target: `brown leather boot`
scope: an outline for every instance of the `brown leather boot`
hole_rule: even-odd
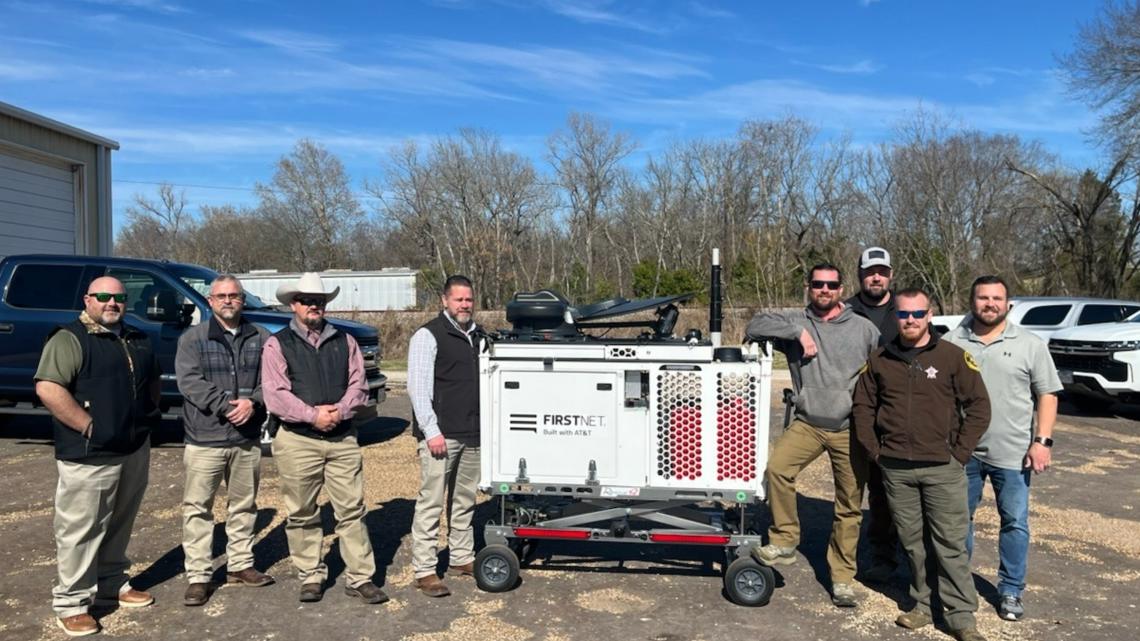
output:
[[[433,574],[416,579],[416,587],[426,595],[430,597],[444,597],[451,594],[449,589],[443,581],[437,576]]]
[[[457,565],[452,565],[447,569],[447,573],[449,576],[460,577],[470,577],[474,576],[474,566],[473,562],[469,562],[469,563]]]
[[[237,572],[231,572],[227,573],[227,583],[231,584],[238,583],[250,587],[260,587],[269,585],[274,583],[275,579],[271,576],[263,573],[252,567],[249,567]]]

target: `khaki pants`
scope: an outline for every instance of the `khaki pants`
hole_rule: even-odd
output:
[[[472,523],[480,474],[480,448],[465,445],[456,440],[446,439],[447,451],[445,457],[435,458],[429,451],[425,441],[419,441],[418,449],[421,465],[421,485],[416,504],[412,528],[413,573],[416,579],[435,574],[437,565],[437,549],[441,518],[444,508],[448,508],[448,530],[449,566],[455,566],[474,562],[474,540]]]
[[[924,526],[929,531],[930,545],[937,559],[939,596],[942,601],[948,626],[956,630],[974,627],[978,603],[966,547],[969,518],[967,483],[964,467],[955,460],[942,464],[919,464],[881,457],[884,485],[901,544],[907,555],[912,575],[910,593],[917,603],[917,609],[931,613],[931,589],[927,582],[927,549],[923,539]]]
[[[191,584],[209,582],[213,572],[212,547],[214,524],[213,505],[222,481],[226,483],[227,505],[226,531],[227,539],[226,555],[228,572],[237,572],[253,566],[254,531],[257,512],[256,497],[259,483],[261,450],[255,442],[242,445],[209,448],[186,443],[183,456],[186,475],[182,505],[183,543],[186,577]]]
[[[347,586],[354,587],[371,581],[375,571],[373,551],[364,519],[362,456],[354,430],[336,439],[317,439],[298,435],[282,428],[274,439],[272,450],[280,478],[280,490],[287,515],[286,532],[291,557],[302,583],[324,583],[328,576],[328,567],[321,559],[323,533],[319,508],[317,502],[319,492],[324,488],[334,511],[341,556],[346,565],[345,576]]]
[[[103,459],[97,464],[57,461],[58,479],[55,501],[54,533],[57,547],[57,582],[53,589],[53,606],[56,616],[62,618],[85,613],[95,598],[114,598],[121,592],[130,588],[127,574],[131,564],[126,554],[134,522],[147,486],[150,455],[149,443],[145,443],[133,454]]]
[[[862,513],[861,509],[862,491],[866,477],[866,460],[857,444],[852,448],[853,436],[849,429],[836,432],[819,429],[799,420],[794,420],[772,448],[767,469],[768,496],[773,522],[769,532],[770,542],[783,547],[796,547],[800,541],[800,527],[797,508],[796,478],[801,471],[826,451],[830,459],[835,488],[834,519],[827,557],[833,583],[851,583],[856,573],[856,555]]]

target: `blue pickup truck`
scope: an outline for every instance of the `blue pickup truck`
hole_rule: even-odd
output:
[[[158,355],[162,372],[162,408],[164,412],[182,403],[174,377],[174,360],[179,336],[188,327],[209,318],[211,311],[205,297],[217,273],[201,266],[163,261],[104,257],[56,255],[13,255],[0,262],[0,405],[37,404],[33,378],[45,339],[52,329],[74,319],[83,307],[82,298],[89,283],[99,276],[114,276],[124,283],[128,297],[125,322],[147,333]],[[369,388],[369,404],[373,407],[384,400],[387,378],[379,371],[380,349],[378,331],[371,326],[339,319],[330,319],[333,324],[356,339],[363,353]],[[274,309],[251,294],[247,294],[244,316],[272,333],[287,325],[292,315]]]

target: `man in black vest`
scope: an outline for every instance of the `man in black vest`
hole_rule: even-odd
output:
[[[890,287],[893,276],[890,253],[882,247],[869,247],[861,253],[858,273],[860,284],[860,291],[845,302],[853,311],[871,321],[880,331],[880,346],[890,344],[898,337],[897,306]],[[864,581],[878,583],[888,582],[897,568],[898,535],[892,519],[883,483],[882,471],[876,463],[870,462],[868,466],[867,490],[870,517],[866,528],[871,550],[871,565],[864,570],[862,577]]]
[[[363,497],[363,462],[352,421],[355,411],[366,403],[367,391],[363,358],[356,340],[324,320],[326,304],[339,294],[339,287],[328,291],[317,273],[304,273],[297,283],[287,283],[278,288],[277,299],[291,307],[294,316],[289,325],[266,340],[262,356],[262,392],[267,409],[281,420],[281,428],[273,442],[273,453],[280,478],[280,490],[287,514],[286,532],[290,553],[301,579],[300,602],[320,602],[329,568],[321,559],[323,533],[317,497],[323,487],[334,509],[340,552],[345,564],[345,594],[371,604],[388,601],[387,595],[371,582],[376,566],[364,518],[366,513]]]
[[[87,612],[92,604],[108,602],[123,607],[146,607],[155,601],[150,594],[134,589],[129,582],[126,550],[148,480],[150,422],[157,417],[160,386],[158,361],[145,334],[121,322],[127,298],[123,284],[113,277],[100,277],[91,282],[84,297],[85,308],[76,321],[56,329],[46,342],[35,377],[37,395],[53,416],[55,448],[59,478],[55,498],[54,532],[57,548],[57,582],[53,590],[53,606],[59,627],[71,637],[99,633],[100,624]]]
[[[261,455],[259,437],[266,415],[260,381],[261,350],[269,332],[243,318],[244,291],[239,279],[225,273],[212,281],[208,301],[213,315],[187,331],[179,339],[175,363],[178,387],[184,398],[183,409],[185,482],[182,503],[183,546],[188,587],[184,595],[184,606],[201,606],[208,601],[213,570],[214,500],[224,480],[227,494],[226,546],[227,582],[256,587],[273,584],[274,578],[255,569],[253,551]]]
[[[449,575],[470,577],[473,573],[474,545],[472,522],[480,473],[480,427],[478,373],[478,331],[473,319],[473,285],[467,277],[457,275],[447,278],[441,299],[443,308],[439,315],[415,332],[409,345],[407,386],[414,410],[413,433],[419,441],[418,448],[421,464],[421,482],[412,527],[413,570],[417,588],[430,597],[446,597],[451,591],[436,573],[438,536],[441,516],[446,506],[448,515]]]

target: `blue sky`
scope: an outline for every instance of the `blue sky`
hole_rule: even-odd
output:
[[[302,137],[316,139],[342,158],[356,184],[379,177],[379,161],[392,146],[410,138],[425,141],[471,125],[498,133],[508,147],[542,162],[545,141],[573,110],[595,114],[639,140],[639,154],[655,153],[677,139],[731,136],[743,120],[800,115],[821,127],[825,137],[847,132],[858,145],[886,140],[894,126],[921,106],[970,127],[1035,139],[1074,166],[1096,165],[1097,151],[1084,138],[1095,116],[1065,94],[1054,55],[1070,50],[1080,24],[1096,16],[1101,4],[1091,0],[871,0],[715,2],[711,0],[642,1],[400,0],[302,2],[286,0],[0,0],[0,99],[110,138],[123,146],[114,156],[114,198],[118,214],[136,192],[153,193],[161,180],[184,186],[191,204],[253,204],[252,185],[270,180],[273,163]]]

